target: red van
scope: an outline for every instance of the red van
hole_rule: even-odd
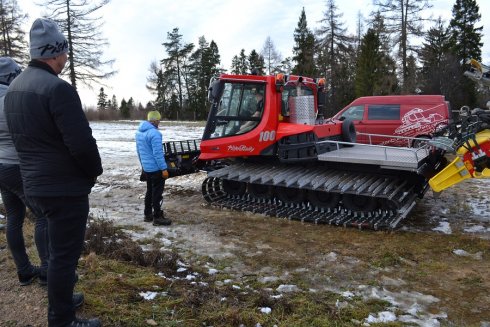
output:
[[[336,114],[333,119],[348,119],[352,121],[357,129],[357,143],[367,143],[394,146],[418,146],[420,142],[401,138],[402,137],[430,138],[435,131],[449,124],[451,117],[451,110],[449,104],[442,95],[395,95],[391,96],[369,96],[358,98]],[[396,136],[400,138],[381,136],[382,135]],[[364,134],[379,134],[377,135],[366,135]]]

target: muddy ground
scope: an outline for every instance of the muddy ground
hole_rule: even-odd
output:
[[[363,231],[323,225],[317,225],[212,207],[206,204],[199,192],[204,173],[171,179],[167,183],[164,196],[166,215],[174,221],[170,227],[155,227],[143,221],[143,199],[145,184],[139,181],[139,166],[134,156],[121,161],[102,149],[104,171],[91,195],[91,215],[96,218],[113,220],[116,224],[121,225],[136,239],[158,238],[165,248],[174,248],[188,263],[212,265],[221,273],[229,274],[235,283],[254,278],[258,283],[275,280],[284,285],[294,285],[302,291],[332,291],[339,294],[340,305],[351,296],[384,299],[392,304],[398,320],[421,326],[490,326],[490,268],[488,246],[490,235],[490,181],[466,182],[436,197],[430,192],[419,202],[410,216],[394,231]],[[45,321],[46,297],[43,289],[37,286],[21,287],[17,285],[11,259],[4,248],[0,253],[0,326],[43,326]]]

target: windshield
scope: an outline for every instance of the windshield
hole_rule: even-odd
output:
[[[265,84],[239,82],[241,83],[224,82],[224,88],[221,98],[213,102],[210,115],[204,136],[204,139],[209,139],[242,134],[251,130],[257,126],[261,119],[263,112],[265,97],[264,99]]]

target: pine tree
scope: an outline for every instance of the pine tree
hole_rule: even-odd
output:
[[[108,43],[106,39],[102,37],[101,28],[103,24],[102,17],[93,17],[94,13],[107,4],[111,0],[102,0],[98,3],[90,2],[86,0],[45,0],[43,8],[51,12],[50,17],[57,21],[62,31],[67,38],[69,47],[68,54],[68,62],[62,74],[67,74],[72,85],[76,90],[79,82],[89,86],[94,82],[99,82],[114,75],[116,72],[111,69],[114,59],[106,60],[102,59],[103,49]]]
[[[460,92],[457,91],[462,72],[458,60],[451,51],[449,38],[450,38],[449,31],[440,17],[434,26],[429,29],[424,39],[419,55],[422,66],[420,74],[422,85],[421,89],[424,94],[440,94],[445,95],[450,102],[456,101],[455,95]]]
[[[131,96],[127,102],[127,105],[130,112],[133,112],[134,111],[136,106],[135,105],[134,100]]]
[[[26,64],[29,58],[27,50],[28,48],[27,43],[25,40],[25,33],[22,27],[27,19],[28,15],[22,12],[19,7],[16,0],[0,0],[0,46],[1,56],[6,56],[10,57],[20,64]]]
[[[415,56],[413,55],[409,55],[407,59],[407,71],[405,83],[405,89],[407,94],[417,94],[421,92],[420,88],[421,84],[419,81],[418,76],[418,69]]]
[[[193,80],[191,91],[189,99],[189,103],[193,119],[206,119],[206,105],[208,89],[211,78],[219,73],[219,69],[220,57],[218,47],[214,41],[208,44],[204,36],[199,38],[199,47],[191,56],[191,80]]]
[[[104,88],[102,87],[101,86],[100,91],[98,96],[97,109],[100,110],[104,110],[107,108],[108,108],[107,96],[104,91]]]
[[[261,55],[257,53],[255,49],[250,52],[250,53],[247,60],[248,61],[248,65],[250,68],[250,73],[254,72],[258,74],[259,75],[263,75],[265,71],[265,66],[264,59]]]
[[[110,109],[115,110],[117,110],[117,106],[118,102],[116,97],[114,94],[112,97],[112,107],[111,105]]]
[[[453,17],[450,22],[450,42],[453,52],[457,55],[460,60],[474,59],[481,60],[481,48],[484,44],[481,42],[483,26],[476,26],[481,19],[481,15],[479,12],[479,7],[475,0],[456,0],[452,10]]]
[[[231,71],[232,74],[246,75],[247,74],[251,71],[248,59],[245,53],[245,49],[241,49],[239,55],[235,55],[232,60]]]
[[[373,95],[387,95],[400,93],[399,92],[396,61],[391,56],[392,43],[387,29],[384,23],[384,19],[379,11],[373,14],[372,20],[370,20],[370,28],[375,32],[379,39],[380,43],[381,62],[378,68],[379,72],[378,76],[379,78],[374,86]]]
[[[121,104],[119,108],[120,112],[121,118],[125,119],[129,119],[130,117],[130,110],[128,104],[124,98],[123,98],[121,102]]]
[[[185,83],[187,76],[185,76],[185,65],[187,58],[194,48],[194,44],[190,43],[183,43],[182,38],[183,35],[179,34],[179,29],[175,27],[172,31],[167,33],[168,42],[162,43],[168,55],[168,57],[160,61],[164,66],[165,71],[167,72],[166,77],[171,79],[176,83],[179,102],[179,111],[183,110],[184,100],[184,90],[188,87]]]
[[[296,63],[292,70],[292,74],[309,76],[311,77],[316,75],[316,71],[314,58],[315,40],[313,33],[308,29],[305,11],[303,7],[297,26],[294,32],[294,40],[295,44],[293,47],[293,54],[292,61]]]
[[[233,74],[240,74],[240,62],[238,56],[239,55],[234,55],[236,56],[233,56],[230,69],[232,75]]]
[[[362,39],[357,64],[357,68],[355,76],[355,91],[356,97],[375,95],[375,91],[376,85],[381,77],[382,55],[380,48],[381,47],[379,37],[373,29],[369,29]]]
[[[329,97],[327,98],[326,113],[330,117],[346,104],[345,102],[354,97],[354,80],[353,73],[355,70],[355,48],[351,46],[352,38],[348,36],[344,24],[340,19],[343,15],[339,12],[334,0],[327,0],[327,9],[321,22],[323,24],[318,31],[318,42],[319,52],[318,64],[323,75],[327,77],[327,86],[329,86]]]
[[[481,41],[483,26],[476,26],[482,17],[479,11],[479,7],[475,0],[456,0],[452,10],[453,15],[449,25],[450,40],[449,41],[452,52],[458,60],[462,63],[460,74],[457,75],[458,81],[458,96],[453,98],[455,108],[465,105],[472,107],[477,106],[477,90],[478,86],[474,82],[463,76],[463,71],[470,68],[466,61],[472,58],[477,60],[481,60],[481,48],[483,44]]]

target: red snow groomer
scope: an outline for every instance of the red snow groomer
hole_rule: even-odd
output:
[[[217,206],[312,222],[379,229],[395,227],[413,208],[417,197],[422,198],[428,187],[428,179],[436,174],[442,161],[442,151],[428,145],[417,148],[405,148],[374,145],[356,144],[356,131],[351,121],[327,119],[323,118],[323,109],[326,97],[325,80],[291,75],[260,76],[254,75],[224,75],[211,81],[209,95],[211,105],[206,127],[198,150],[198,141],[191,148],[199,163],[220,163],[217,169],[211,169],[202,186],[203,197],[210,203]],[[178,154],[168,166],[175,167],[174,175],[184,174],[179,172],[186,150],[179,151],[166,144],[167,155]]]

